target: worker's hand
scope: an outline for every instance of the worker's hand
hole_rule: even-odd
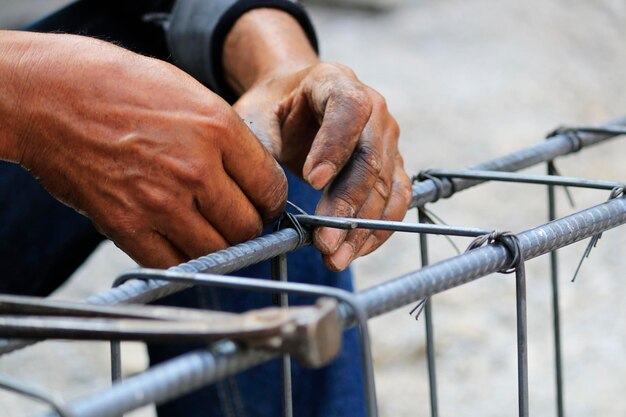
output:
[[[166,267],[257,236],[263,225],[279,215],[286,200],[286,180],[282,169],[228,104],[187,75],[169,64],[135,54],[107,43],[76,36],[14,33],[13,51],[21,52],[11,82],[21,84],[15,110],[23,122],[19,123],[20,153],[15,159],[31,171],[54,196],[90,217],[98,228],[141,265],[153,267]]]
[[[320,215],[392,220],[401,220],[406,212],[411,198],[410,180],[404,170],[402,158],[398,150],[399,126],[388,111],[384,98],[378,93],[360,82],[351,70],[341,65],[321,63],[291,72],[282,72],[258,82],[241,97],[234,107],[274,156],[294,173],[300,176],[316,189],[324,189],[324,194],[315,212]],[[323,254],[327,266],[335,270],[343,270],[356,258],[375,250],[391,235],[387,232],[358,229],[350,231],[322,227],[314,232],[314,243]]]
[[[403,219],[411,198],[410,181],[403,168],[403,161],[398,151],[399,128],[381,95],[358,80],[350,69],[338,64],[320,63],[300,25],[287,13],[269,9],[257,9],[242,15],[228,35],[224,44],[223,63],[227,82],[240,96],[234,107],[275,157],[316,189],[325,189],[316,213],[322,215],[392,220]],[[391,235],[387,232],[362,230],[348,231],[321,227],[314,232],[314,243],[323,254],[326,265],[335,270],[344,270],[353,259],[375,250]]]

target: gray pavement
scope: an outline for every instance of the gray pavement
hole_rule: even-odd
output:
[[[408,172],[414,173],[425,168],[462,167],[537,143],[555,125],[597,123],[626,114],[626,24],[626,3],[615,0],[582,1],[446,0],[413,0],[381,13],[362,7],[333,8],[314,3],[310,9],[320,34],[322,58],[351,65],[363,80],[384,94],[402,129],[402,147]],[[563,250],[562,300],[567,416],[626,416],[626,312],[625,261],[626,233],[616,230],[605,234],[575,283],[568,282],[586,243]],[[514,287],[511,277],[496,275],[434,297],[441,415],[516,416],[516,403]],[[382,417],[428,416],[423,325],[409,317],[409,308],[372,321],[376,369]],[[72,396],[106,385],[108,363],[105,344],[47,343],[0,360],[0,372],[31,379]],[[483,185],[431,207],[450,224],[518,231],[546,221],[545,190],[532,185]],[[546,258],[528,263],[529,341],[531,415],[554,416],[550,314],[550,292]],[[415,236],[396,236],[380,250],[356,263],[357,285],[363,288],[417,268],[419,260]],[[564,159],[559,166],[566,175],[622,180],[626,177],[626,138]],[[111,245],[104,245],[58,294],[75,300],[109,285],[116,273],[133,265]],[[34,411],[30,403],[0,393],[0,416],[28,416]],[[0,17],[16,16],[13,23],[26,15],[8,12],[16,8],[41,7],[44,1],[0,1]],[[137,372],[146,365],[140,346],[131,346],[125,373]],[[598,191],[574,191],[579,208],[603,201],[608,196]],[[432,259],[439,260],[454,254],[442,239],[432,239]],[[563,194],[559,193],[560,215],[570,213]],[[150,409],[136,415],[152,415]],[[462,248],[468,242],[459,238]]]

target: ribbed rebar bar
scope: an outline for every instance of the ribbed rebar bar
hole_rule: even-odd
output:
[[[242,350],[230,342],[220,342],[211,349],[191,352],[155,366],[145,372],[129,378],[105,390],[68,404],[72,415],[83,417],[114,417],[135,409],[147,404],[158,403],[177,398],[203,386],[211,384],[274,358],[277,354],[255,350]],[[51,413],[46,416],[55,416],[59,414]]]
[[[293,229],[287,228],[282,230],[257,238],[173,267],[168,270],[184,272],[208,272],[218,274],[224,274],[232,272],[294,250],[298,248],[302,237]],[[120,286],[89,297],[84,301],[94,304],[145,303],[167,296],[188,287],[156,281],[132,281]]]
[[[234,246],[170,268],[170,270],[185,272],[207,272],[219,274],[224,274],[239,270],[248,266],[294,250],[304,244],[308,243],[309,236],[303,236],[294,229],[287,228]],[[99,304],[146,303],[167,296],[190,286],[151,280],[153,281],[134,281],[128,282],[123,285],[94,295],[86,299],[86,303]],[[0,355],[26,347],[37,342],[33,341],[0,339]]]
[[[102,392],[92,394],[69,404],[70,410],[81,417],[104,417],[115,416],[151,403],[160,403],[255,366],[276,356],[264,352],[238,349],[234,344],[227,349],[216,351],[201,351],[186,354],[154,367],[139,375],[130,378]],[[369,317],[380,315],[443,291],[466,283],[502,269],[510,265],[512,261],[510,252],[501,244],[491,244],[437,263],[360,292],[356,296],[365,307]],[[531,259],[626,223],[626,197],[621,197],[518,234],[520,249],[525,260]],[[352,321],[346,320],[346,326]]]
[[[358,294],[362,300],[370,317],[377,316],[421,299],[498,271],[507,265],[509,255],[505,248],[499,245],[489,245],[439,262],[365,290]],[[621,197],[576,213],[524,232],[517,234],[524,259],[528,260],[626,223],[626,199]]]
[[[566,133],[558,134],[539,144],[481,164],[471,166],[467,169],[502,171],[516,171],[569,154],[576,152],[583,148],[597,144],[617,136],[621,131],[601,133],[601,127],[598,133],[585,133],[581,132],[576,135],[577,140],[573,141],[571,135]],[[420,181],[413,185],[413,199],[410,207],[418,207],[430,202],[449,197],[455,192],[463,190],[484,182],[479,180],[451,179],[438,182],[431,180]],[[615,127],[626,124],[626,117],[607,122],[604,127]]]

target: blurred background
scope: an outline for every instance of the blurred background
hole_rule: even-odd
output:
[[[428,168],[460,168],[539,143],[555,126],[601,123],[626,114],[626,3],[619,0],[531,0],[523,2],[512,0],[306,0],[318,31],[323,59],[350,65],[362,80],[382,92],[402,128],[401,145],[409,174]],[[566,412],[568,416],[626,416],[626,261],[624,228],[606,232],[574,284],[570,281],[587,241],[562,250],[561,277]],[[434,297],[434,317],[441,416],[478,415],[489,417],[517,416],[514,283],[511,275],[494,275]],[[371,321],[381,417],[429,416],[423,320],[415,321],[409,307]],[[107,385],[109,372],[108,345],[50,342],[0,358],[0,372],[34,381],[71,399]],[[429,207],[450,224],[520,231],[547,221],[546,190],[537,186],[488,184],[465,191]],[[528,300],[531,415],[553,416],[555,409],[548,258],[528,262]],[[420,267],[417,236],[397,235],[375,253],[355,263],[357,287],[364,288]],[[110,243],[104,244],[55,296],[76,300],[109,287],[116,274],[134,265]],[[560,160],[558,164],[565,175],[620,180],[626,179],[626,139],[618,139]],[[0,28],[18,27],[68,2],[61,0],[0,0]],[[45,408],[10,394],[0,393],[0,416],[28,416]],[[141,344],[124,345],[124,371],[127,375],[143,370],[147,362]],[[605,192],[573,190],[577,210],[604,201],[609,196]],[[432,238],[431,261],[444,259],[456,253],[443,239]],[[558,189],[559,215],[571,212],[562,191]],[[154,415],[150,406],[131,415],[148,417]],[[457,242],[462,249],[470,242],[460,238]],[[546,167],[539,167],[529,172],[542,173]],[[408,213],[407,220],[415,220],[415,212]]]

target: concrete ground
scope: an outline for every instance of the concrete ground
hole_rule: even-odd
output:
[[[323,58],[351,65],[363,80],[384,94],[402,129],[402,148],[410,174],[426,168],[466,166],[538,143],[556,125],[599,123],[626,114],[624,71],[626,64],[626,4],[618,0],[578,1],[453,0],[393,1],[397,6],[382,13],[366,7],[331,7],[317,3],[309,5],[318,29]],[[568,282],[587,242],[563,250],[561,284],[567,416],[626,416],[626,313],[625,260],[626,235],[620,229],[605,233],[575,283]],[[513,278],[496,274],[433,298],[441,416],[465,415],[516,416],[515,321]],[[428,416],[423,323],[408,316],[412,306],[371,321],[381,416],[397,417]],[[36,382],[71,398],[106,385],[108,364],[106,344],[74,344],[51,342],[0,359],[0,372]],[[430,207],[450,224],[521,231],[546,221],[545,190],[535,186],[490,184],[476,187]],[[528,300],[531,415],[554,416],[553,358],[551,336],[550,290],[546,258],[528,262]],[[357,287],[365,288],[419,267],[417,237],[398,234],[376,253],[355,263]],[[75,300],[109,286],[115,275],[133,264],[110,244],[103,245],[56,296]],[[563,159],[558,165],[566,175],[621,180],[626,176],[626,142],[623,138]],[[51,7],[51,2],[0,0],[0,19],[15,22],[32,15],[31,8]],[[0,394],[0,416],[28,416],[43,408],[9,394]],[[141,345],[126,346],[125,373],[140,372],[146,364]],[[606,200],[607,192],[574,190],[578,209]],[[431,239],[432,262],[455,254],[443,239]],[[559,191],[559,212],[562,216],[572,211]],[[132,415],[152,416],[151,408]],[[459,238],[461,248],[469,242]],[[413,211],[406,218],[415,220]]]

